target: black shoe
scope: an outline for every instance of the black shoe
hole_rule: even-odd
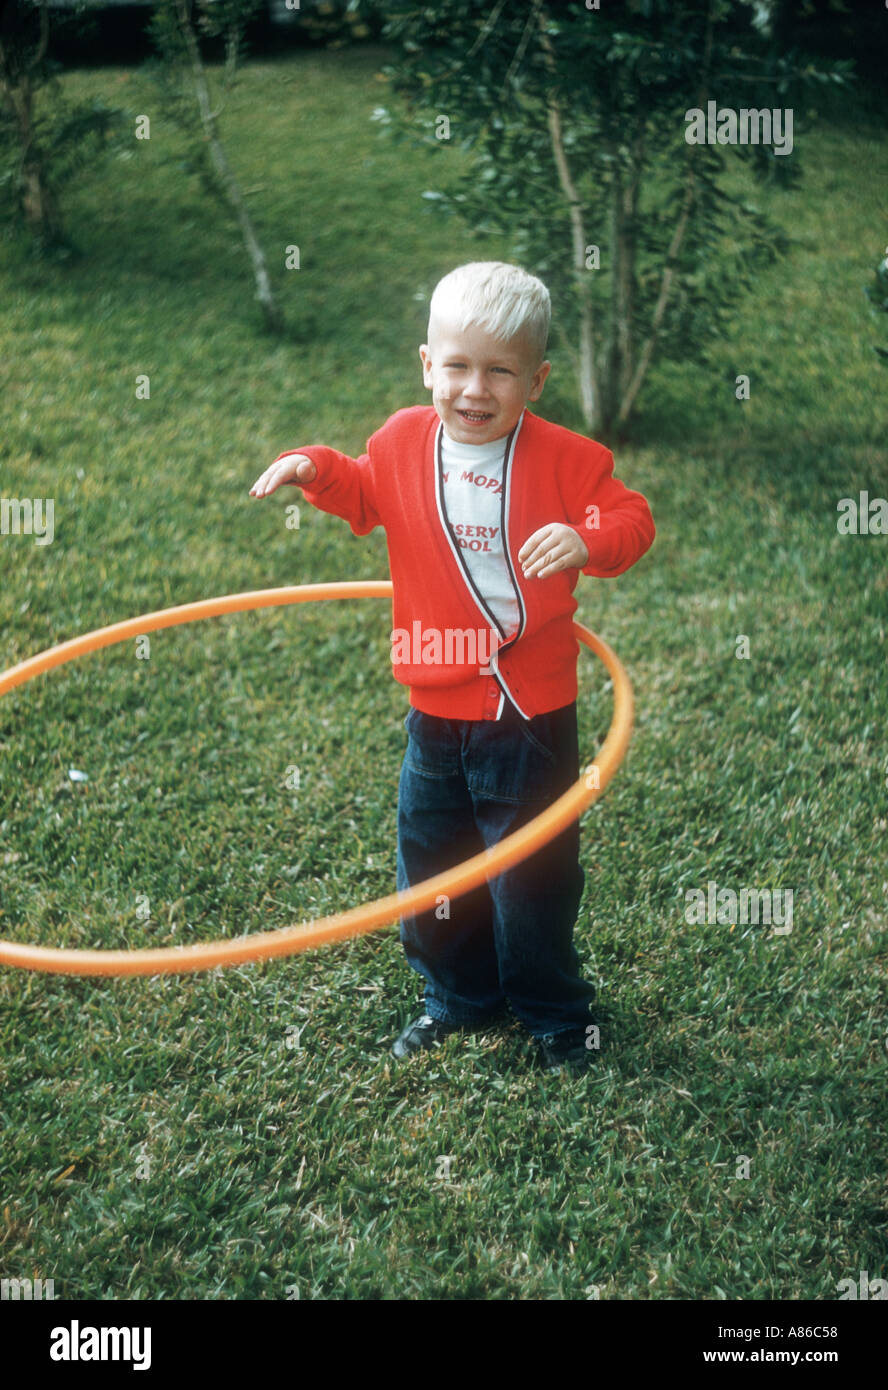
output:
[[[591,1039],[584,1029],[569,1029],[569,1030],[546,1034],[537,1040],[542,1062],[547,1071],[554,1072],[566,1070],[573,1073],[579,1073],[588,1068],[593,1059],[594,1049],[587,1047],[587,1042]]]
[[[398,1059],[420,1050],[432,1048],[450,1034],[458,1030],[459,1025],[445,1024],[425,1014],[415,1020],[406,1027],[393,1045],[392,1052]]]

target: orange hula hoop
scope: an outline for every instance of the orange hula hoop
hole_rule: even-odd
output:
[[[607,643],[577,622],[572,626],[576,637],[602,659],[613,681],[614,711],[610,728],[595,762],[584,767],[579,780],[536,818],[491,848],[409,889],[315,921],[219,941],[181,946],[128,950],[97,950],[41,947],[1,940],[0,965],[48,973],[94,976],[121,976],[195,972],[295,954],[304,950],[367,933],[433,906],[441,895],[454,899],[532,855],[568,826],[601,795],[622,761],[632,733],[634,703],[631,684],[623,665]],[[291,586],[228,595],[169,608],[101,628],[45,650],[0,674],[0,695],[86,653],[150,632],[232,612],[324,600],[392,596],[392,585],[388,580]]]

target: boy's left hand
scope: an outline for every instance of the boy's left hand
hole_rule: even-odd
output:
[[[537,530],[525,541],[518,554],[525,578],[545,577],[570,568],[581,568],[590,562],[587,548],[575,530],[562,523],[552,523]]]

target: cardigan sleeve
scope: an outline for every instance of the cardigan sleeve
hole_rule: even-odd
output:
[[[305,454],[315,465],[318,476],[309,484],[300,484],[290,479],[292,485],[300,487],[307,501],[319,509],[336,515],[347,521],[356,535],[366,535],[381,521],[377,508],[374,471],[369,450],[373,442],[372,437],[368,444],[368,451],[355,459],[326,446],[308,446],[287,450],[281,457],[294,453]]]
[[[651,546],[655,536],[655,527],[649,506],[643,494],[628,488],[613,475],[614,461],[612,452],[599,445],[593,459],[579,470],[572,488],[572,510],[577,518],[581,512],[583,518],[567,522],[588,548],[589,561],[581,570],[586,575],[602,578],[616,577],[637,562]]]

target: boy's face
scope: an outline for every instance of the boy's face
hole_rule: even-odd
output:
[[[538,400],[551,365],[548,361],[538,362],[523,333],[510,340],[499,339],[475,325],[459,331],[444,319],[431,321],[428,343],[420,347],[424,385],[432,390],[434,405],[450,437],[459,442],[470,444],[490,443],[508,435],[518,420],[527,402]]]

